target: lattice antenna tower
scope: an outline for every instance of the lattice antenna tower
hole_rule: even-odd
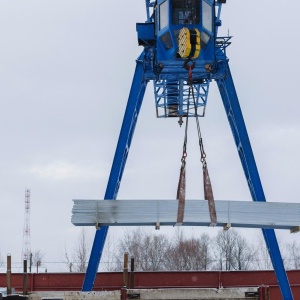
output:
[[[31,190],[27,189],[25,191],[25,211],[24,222],[23,235],[22,254],[22,260],[26,260],[29,261],[30,259],[31,250],[30,233],[30,191]]]

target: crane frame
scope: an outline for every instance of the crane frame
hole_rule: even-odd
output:
[[[225,111],[233,136],[244,173],[250,192],[253,201],[261,202],[265,202],[266,200],[262,185],[249,138],[232,76],[230,70],[226,53],[226,49],[229,44],[230,37],[222,37],[216,39],[216,43],[215,54],[218,66],[217,71],[212,73],[208,81],[215,80],[217,84],[223,103]],[[115,153],[105,194],[104,199],[109,200],[116,199],[120,185],[138,117],[143,100],[147,84],[151,80],[156,81],[156,76],[146,72],[145,67],[149,54],[145,49],[136,61],[136,66],[131,88]],[[273,266],[279,285],[283,299],[288,300],[292,300],[293,298],[287,275],[284,266],[274,229],[262,229],[263,235]],[[92,291],[109,227],[104,226],[96,231],[89,261],[84,281],[82,291]],[[155,1],[146,0],[147,19],[146,23],[150,23],[153,19],[153,14],[150,13]],[[220,17],[223,0],[215,3],[218,9],[215,22],[217,24],[221,24]],[[158,100],[160,90],[158,87],[155,91],[155,96]],[[206,99],[209,88],[204,89],[204,98]],[[168,74],[164,76],[168,79]]]

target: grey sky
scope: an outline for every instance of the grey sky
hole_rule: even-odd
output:
[[[135,59],[142,50],[137,44],[135,23],[145,21],[144,0],[116,1],[43,0],[11,1],[0,0],[0,138],[1,142],[0,173],[1,206],[0,215],[0,253],[4,256],[8,253],[12,254],[14,263],[21,260],[24,211],[24,197],[25,187],[31,189],[31,236],[32,250],[40,250],[46,254],[45,261],[59,261],[59,254],[65,246],[71,247],[80,229],[71,225],[72,199],[102,199],[104,194],[135,66]],[[300,174],[300,160],[298,154],[300,143],[299,94],[299,32],[298,15],[300,4],[297,0],[283,1],[246,1],[228,0],[222,11],[223,26],[220,33],[233,35],[232,44],[228,49],[231,68],[267,199],[271,201],[299,202],[298,190]],[[149,83],[119,193],[119,199],[171,199],[175,197],[178,179],[183,138],[183,129],[178,127],[177,120],[156,119],[152,83]],[[206,116],[201,122],[208,165],[216,199],[251,200],[217,88],[212,82]],[[194,123],[189,134],[187,166],[187,199],[203,198],[202,182],[196,132]],[[279,232],[280,238],[291,238],[288,232]]]

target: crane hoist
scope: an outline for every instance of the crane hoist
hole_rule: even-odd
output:
[[[231,43],[231,36],[224,37],[218,36],[218,29],[222,24],[220,17],[222,7],[226,0],[145,0],[147,18],[145,22],[136,24],[138,44],[143,47],[143,51],[136,61],[136,67],[116,150],[110,174],[104,200],[115,200],[117,196],[133,135],[148,81],[153,81],[156,112],[158,118],[178,118],[181,125],[183,118],[194,117],[204,117],[210,83],[216,80],[240,159],[253,201],[265,202],[266,200],[256,164],[229,66],[226,50]],[[262,229],[263,234],[279,284],[283,299],[293,299],[274,229]],[[82,290],[87,292],[92,290],[108,230],[108,226],[104,226],[96,231],[93,245]],[[178,199],[182,187],[179,180]],[[207,193],[212,192],[208,188]],[[178,215],[179,220],[182,216]]]

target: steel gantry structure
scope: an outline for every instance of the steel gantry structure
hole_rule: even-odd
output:
[[[157,118],[178,117],[180,123],[183,118],[204,116],[210,82],[216,81],[221,96],[243,169],[253,201],[258,202],[265,202],[266,200],[256,164],[229,66],[226,51],[231,42],[229,37],[218,37],[218,29],[221,24],[220,18],[222,6],[227,0],[145,0],[147,17],[146,23],[137,23],[138,44],[143,47],[143,51],[136,61],[136,66],[131,88],[111,170],[104,199],[109,200],[116,200],[135,128],[148,81],[153,81]],[[291,290],[274,230],[269,228],[262,228],[263,234],[278,281],[283,299],[288,300],[293,298]],[[96,232],[82,291],[88,291],[92,290],[109,227],[103,225]]]

